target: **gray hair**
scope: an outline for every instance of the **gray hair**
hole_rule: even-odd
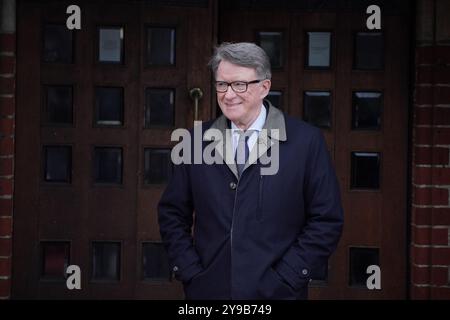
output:
[[[271,67],[269,58],[264,50],[260,47],[253,43],[244,42],[236,43],[230,43],[226,42],[215,48],[215,51],[209,63],[215,77],[219,65],[222,60],[241,66],[255,69],[257,76],[261,79],[271,79]]]

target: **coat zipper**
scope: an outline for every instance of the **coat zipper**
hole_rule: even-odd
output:
[[[233,243],[233,235],[234,219],[236,204],[237,197],[240,179],[240,177],[239,176],[237,183],[235,191],[235,195],[234,200],[232,217],[230,233],[230,262],[231,270],[230,268],[231,288],[231,297],[233,300],[233,285],[232,287],[233,279],[233,266],[232,268],[233,263],[232,259]]]
[[[256,219],[258,222],[261,218],[262,205],[263,195],[263,185],[264,181],[263,179],[263,175],[260,175],[259,187],[259,191],[258,204],[256,215]]]
[[[232,220],[230,233],[231,241],[231,246],[232,246],[233,228],[234,222],[234,218],[236,203],[238,190],[240,178],[238,178],[237,185],[236,185],[234,201],[233,207]]]

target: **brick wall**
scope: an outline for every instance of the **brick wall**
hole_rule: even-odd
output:
[[[9,299],[11,292],[11,282],[12,240],[12,226],[14,175],[14,138],[15,116],[15,81],[16,59],[15,50],[16,46],[15,25],[15,1],[7,0],[0,1],[0,110],[0,299]]]
[[[450,11],[450,2],[445,0],[419,0],[417,4],[417,22],[415,72],[412,177],[413,186],[412,203],[411,244],[411,289],[410,294],[412,299],[450,299],[450,137],[450,23],[447,15]]]

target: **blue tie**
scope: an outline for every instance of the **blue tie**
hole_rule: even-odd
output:
[[[237,166],[238,176],[240,177],[247,161],[249,157],[249,152],[248,141],[249,137],[251,134],[251,132],[247,132],[239,131],[239,137],[238,144],[235,155],[235,161]]]

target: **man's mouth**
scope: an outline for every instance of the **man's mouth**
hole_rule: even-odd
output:
[[[229,108],[235,108],[239,106],[240,106],[241,103],[235,103],[231,104],[226,104],[226,107]]]

